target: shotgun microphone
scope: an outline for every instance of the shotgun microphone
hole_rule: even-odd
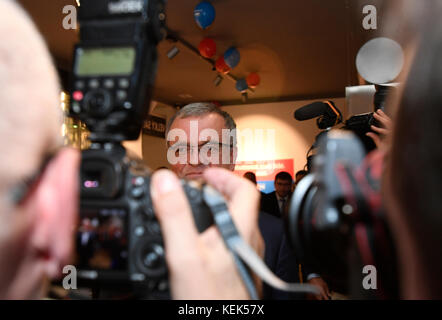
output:
[[[321,102],[315,102],[302,107],[295,111],[294,116],[296,120],[302,121],[311,119],[319,117],[317,120],[317,124],[320,129],[325,129],[333,126],[337,124],[342,122],[342,115],[339,109],[335,105],[332,101],[325,101]]]

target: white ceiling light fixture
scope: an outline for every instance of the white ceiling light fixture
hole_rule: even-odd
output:
[[[179,47],[174,46],[168,51],[167,56],[170,60],[171,59],[175,58],[180,52],[181,51],[177,48]]]
[[[179,94],[178,97],[182,99],[191,99],[193,96],[191,94],[183,93],[181,94]]]
[[[218,86],[222,83],[223,79],[223,77],[222,76],[218,74],[214,80],[214,82],[213,80],[215,86],[217,87]]]
[[[242,95],[242,101],[243,103],[247,103],[248,99],[248,94],[247,92],[243,92]]]

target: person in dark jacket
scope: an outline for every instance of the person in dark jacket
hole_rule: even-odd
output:
[[[287,172],[282,171],[277,174],[274,181],[275,191],[264,195],[261,200],[261,210],[279,218],[283,218],[284,213],[291,197],[291,189],[293,180],[291,175]]]

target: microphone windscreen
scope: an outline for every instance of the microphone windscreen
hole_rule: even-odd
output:
[[[315,102],[300,108],[299,109],[295,111],[294,116],[296,120],[302,121],[312,119],[320,116],[324,114],[328,105],[323,102]]]

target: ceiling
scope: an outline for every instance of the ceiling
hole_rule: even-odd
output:
[[[345,96],[345,86],[359,84],[354,62],[358,50],[367,41],[375,36],[375,32],[362,29],[362,21],[365,15],[362,13],[363,3],[356,0],[282,0],[275,1],[251,0],[212,0],[216,12],[216,20],[206,32],[198,28],[193,18],[193,9],[200,0],[168,0],[166,12],[168,27],[196,48],[203,37],[209,36],[216,40],[218,55],[234,44],[241,52],[241,63],[230,73],[240,78],[253,71],[258,72],[261,77],[261,83],[254,92],[250,92],[248,102],[253,103]],[[235,83],[227,78],[217,87],[212,83],[217,74],[208,64],[183,46],[177,45],[182,52],[170,61],[165,54],[175,44],[165,39],[159,46],[159,66],[153,99],[173,105],[199,101],[219,101],[223,104],[241,104],[241,95],[235,88]],[[64,6],[70,4],[75,5],[75,0],[20,0],[24,7],[28,10],[46,39],[59,69],[70,71],[73,46],[77,39],[77,31],[63,29],[62,22],[64,15],[62,11]],[[383,1],[373,0],[369,4],[375,4],[380,13]]]

